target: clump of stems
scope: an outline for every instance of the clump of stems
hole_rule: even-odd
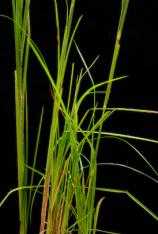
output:
[[[76,233],[83,234],[95,233],[98,231],[97,227],[97,223],[100,207],[104,199],[104,197],[99,200],[95,207],[95,195],[98,190],[107,192],[125,194],[140,206],[155,219],[158,220],[158,217],[133,195],[127,191],[110,188],[98,188],[96,183],[97,173],[97,159],[101,138],[107,136],[118,139],[133,148],[143,160],[157,176],[157,172],[154,168],[140,152],[131,144],[126,139],[132,139],[157,143],[157,141],[150,139],[116,133],[103,132],[103,125],[108,118],[116,111],[126,111],[141,112],[157,114],[155,111],[125,108],[109,108],[108,105],[113,82],[125,78],[125,76],[115,78],[115,70],[120,48],[120,42],[128,6],[130,0],[122,0],[121,11],[116,38],[111,66],[108,80],[98,84],[97,85],[91,73],[91,69],[97,61],[98,57],[88,66],[78,46],[74,40],[75,34],[82,18],[81,16],[72,30],[72,23],[75,4],[75,0],[70,1],[66,0],[66,14],[65,27],[63,35],[60,34],[60,26],[57,0],[54,0],[57,35],[57,74],[51,74],[47,65],[40,51],[36,45],[31,39],[30,26],[30,18],[29,13],[30,1],[18,0],[12,2],[14,30],[16,67],[14,72],[15,76],[16,129],[17,149],[18,188],[13,190],[2,200],[1,206],[12,192],[18,191],[19,197],[19,204],[20,234],[26,234],[28,230],[29,220],[32,215],[32,211],[34,200],[41,188],[43,188],[41,210],[41,218],[40,222],[39,233],[54,234]],[[51,122],[45,171],[41,172],[37,170],[36,164],[43,117],[43,108],[40,118],[34,157],[32,165],[28,164],[29,151],[28,148],[28,116],[27,87],[27,76],[30,48],[33,52],[41,65],[50,83],[53,98],[52,105]],[[71,63],[71,71],[67,71],[71,47],[73,42],[84,66],[78,75],[75,71],[75,63]],[[96,102],[97,90],[104,87],[105,93],[104,102],[102,107],[98,107]],[[92,85],[87,90],[80,95],[80,87],[87,74]],[[94,103],[81,116],[81,108],[90,94]],[[69,76],[69,87],[67,100],[64,100],[62,94],[66,75]],[[119,164],[114,166],[123,166],[151,179],[152,177],[128,166]],[[42,177],[38,185],[34,185],[34,174],[37,173]],[[96,118],[96,111],[101,111],[100,117]],[[87,125],[86,118],[90,114],[90,120]],[[31,172],[31,178],[27,177],[29,169]]]

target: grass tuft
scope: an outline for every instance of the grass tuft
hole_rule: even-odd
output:
[[[39,233],[52,234],[79,233],[77,234],[114,233],[97,229],[97,224],[101,205],[104,201],[105,197],[96,202],[96,192],[101,191],[108,193],[124,194],[126,195],[156,220],[158,220],[158,216],[132,194],[129,191],[112,188],[98,188],[96,183],[97,175],[97,170],[99,166],[112,166],[125,168],[148,179],[158,183],[158,172],[153,166],[130,141],[131,140],[155,143],[158,144],[158,140],[127,134],[108,132],[103,131],[103,127],[108,118],[112,116],[114,112],[123,111],[151,114],[158,114],[158,111],[118,107],[108,107],[113,82],[127,78],[127,76],[115,77],[115,71],[120,49],[120,43],[128,7],[130,0],[122,0],[120,17],[117,30],[111,67],[108,80],[96,84],[95,79],[92,74],[91,70],[99,58],[98,55],[89,66],[86,62],[82,53],[75,40],[75,35],[82,19],[82,15],[77,21],[73,29],[72,26],[75,4],[75,0],[70,1],[66,0],[66,15],[64,32],[61,34],[58,7],[58,1],[54,0],[56,25],[57,31],[57,75],[51,73],[42,54],[37,46],[31,38],[30,9],[29,11],[31,1],[17,0],[12,0],[13,18],[15,45],[15,58],[16,62],[15,73],[15,94],[17,157],[18,179],[18,187],[10,191],[0,203],[0,208],[12,193],[18,192],[19,202],[19,214],[20,224],[19,233],[24,234],[28,233],[28,228],[33,218],[33,213],[34,203],[36,196],[42,196],[41,203],[41,217],[39,221]],[[38,157],[43,117],[44,107],[42,108],[37,135],[33,162],[29,163],[29,120],[28,118],[29,106],[27,99],[28,94],[27,85],[27,79],[29,67],[29,52],[31,49],[37,60],[41,66],[50,84],[52,99],[52,108],[48,147],[46,158],[46,164],[41,172],[36,167]],[[106,137],[118,140],[132,148],[142,160],[150,169],[154,177],[128,165],[112,163],[98,163],[97,158],[101,141],[107,138]],[[69,57],[73,43],[83,65],[79,74],[76,74],[75,62],[71,64]],[[67,99],[63,99],[63,91],[66,76],[68,76],[70,82]],[[81,93],[81,85],[86,75],[90,81],[90,85],[87,90]],[[92,104],[86,111],[82,112],[82,106],[87,100],[88,96],[92,97]],[[104,101],[102,106],[98,108],[97,96],[100,92],[104,93]],[[35,185],[34,179],[36,173],[40,177],[40,181]],[[87,119],[90,115],[90,120],[87,125]],[[102,92],[98,89],[105,87]],[[100,118],[96,113],[101,113]],[[69,64],[72,69],[68,70]]]

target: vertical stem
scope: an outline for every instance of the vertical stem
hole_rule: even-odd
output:
[[[16,133],[17,155],[18,181],[18,187],[27,186],[27,175],[28,173],[25,167],[28,163],[28,117],[27,96],[27,80],[26,82],[28,65],[29,49],[29,44],[27,38],[30,39],[30,31],[29,10],[30,0],[25,1],[23,0],[15,0],[17,1],[12,0],[13,17],[14,25],[15,52],[16,65],[15,74],[15,101],[16,123]],[[23,190],[19,190],[19,211],[20,227],[19,234],[27,234],[28,216],[28,212],[29,208],[27,202],[27,191],[22,189]]]
[[[120,41],[122,34],[123,29],[126,16],[129,3],[129,0],[122,0],[121,11],[118,27],[116,36],[116,40],[115,43],[113,56],[110,70],[109,79],[108,78],[109,83],[108,84],[105,92],[105,96],[103,106],[102,116],[104,115],[108,104],[111,92],[112,87],[112,83],[114,76],[117,63],[119,53],[120,49]],[[96,155],[98,152],[100,141],[101,134],[103,125],[101,125],[99,129],[98,137],[96,147]]]

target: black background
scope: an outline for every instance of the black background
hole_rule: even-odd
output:
[[[125,75],[129,75],[129,78],[114,83],[110,100],[109,106],[122,107],[128,107],[150,109],[158,109],[157,75],[158,59],[158,52],[157,1],[131,0],[121,41],[121,50],[115,76]],[[15,134],[14,89],[14,81],[13,72],[15,68],[13,30],[12,23],[5,19],[0,17],[0,158],[0,199],[11,189],[17,186]],[[93,71],[96,83],[107,79],[109,72],[120,10],[120,5],[121,1],[111,0],[77,0],[74,23],[81,14],[85,15],[76,36],[76,40],[88,64],[90,64],[99,53],[100,58]],[[156,233],[158,230],[158,223],[126,196],[124,195],[98,193],[96,197],[106,196],[99,218],[99,227],[102,229],[124,233]],[[44,120],[45,128],[40,148],[42,152],[38,167],[44,168],[44,155],[46,151],[45,145],[47,141],[49,131],[50,115],[52,100],[50,93],[48,81],[38,63],[31,54],[31,61],[28,81],[30,110],[30,157],[33,155],[34,145],[38,120],[42,105],[45,105],[45,111]],[[98,186],[107,187],[111,187],[128,190],[140,199],[151,209],[158,215],[158,204],[157,200],[158,186],[154,183],[123,168],[109,167],[99,166],[98,173]],[[49,0],[41,1],[32,0],[31,9],[32,38],[37,44],[45,57],[51,72],[55,74],[55,27],[53,1]],[[158,116],[142,114],[115,113],[113,117],[109,119],[105,127],[105,130],[158,139]],[[98,162],[114,162],[127,164],[152,174],[135,152],[123,143],[113,139],[105,139],[101,145],[98,158]],[[12,195],[0,210],[0,221],[2,233],[16,233],[17,221],[17,199],[16,195]],[[147,158],[156,168],[158,167],[157,158],[158,147],[156,144],[137,142],[131,141]],[[11,2],[2,0],[0,3],[0,14],[5,14],[11,16]],[[65,7],[64,0],[59,0],[60,17],[64,22]],[[79,56],[74,52],[71,56],[72,60],[80,64]]]

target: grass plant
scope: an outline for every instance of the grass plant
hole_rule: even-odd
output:
[[[129,3],[129,0],[122,0],[121,5],[121,11],[116,38],[110,72],[109,79],[97,84],[95,79],[91,73],[91,69],[97,61],[98,57],[88,66],[74,38],[82,17],[80,17],[72,29],[72,24],[75,5],[75,0],[70,1],[66,0],[66,15],[65,26],[63,36],[60,32],[60,24],[57,0],[54,0],[57,35],[57,71],[55,75],[51,73],[41,52],[31,38],[30,14],[29,9],[31,1],[18,0],[12,1],[15,47],[16,68],[14,73],[15,77],[16,128],[17,150],[18,187],[7,194],[0,204],[1,207],[12,193],[18,192],[19,202],[19,216],[20,222],[19,233],[24,234],[28,233],[28,228],[32,219],[32,212],[34,201],[37,196],[42,196],[41,201],[41,219],[39,222],[39,233],[54,234],[78,233],[79,234],[112,233],[107,231],[99,230],[97,226],[99,211],[104,198],[101,198],[96,204],[96,191],[102,191],[112,193],[125,194],[155,219],[158,220],[158,216],[132,194],[129,191],[112,188],[98,188],[96,183],[98,163],[97,162],[97,156],[99,152],[100,141],[106,137],[116,138],[133,149],[142,160],[150,169],[155,174],[155,178],[127,165],[117,164],[111,164],[111,166],[125,167],[150,179],[157,183],[158,172],[151,164],[128,140],[133,139],[137,141],[146,141],[158,144],[158,141],[142,137],[103,131],[103,126],[105,122],[114,112],[121,111],[142,112],[148,114],[158,114],[157,111],[126,108],[112,108],[108,107],[109,100],[113,82],[126,78],[125,76],[115,78],[115,70],[120,49],[120,41]],[[41,173],[36,167],[36,162],[38,159],[38,150],[41,133],[43,118],[43,108],[40,118],[33,163],[29,165],[28,114],[29,107],[27,99],[28,94],[27,85],[27,74],[29,67],[29,54],[30,48],[43,69],[51,87],[53,100],[52,105],[51,122],[45,170]],[[74,44],[81,60],[84,65],[78,75],[75,70],[75,63],[71,63],[71,70],[67,71],[72,44]],[[87,74],[92,85],[80,95],[80,87]],[[67,100],[64,99],[62,94],[66,76],[68,76],[70,83]],[[99,108],[96,100],[97,94],[101,87],[105,95],[103,105]],[[93,103],[81,116],[81,107],[91,94]],[[37,173],[41,178],[38,184],[34,184],[34,175]],[[90,114],[90,120],[87,125],[86,118]],[[97,112],[102,113],[98,119]],[[107,163],[103,163],[105,167]],[[43,191],[41,194],[41,187]]]

